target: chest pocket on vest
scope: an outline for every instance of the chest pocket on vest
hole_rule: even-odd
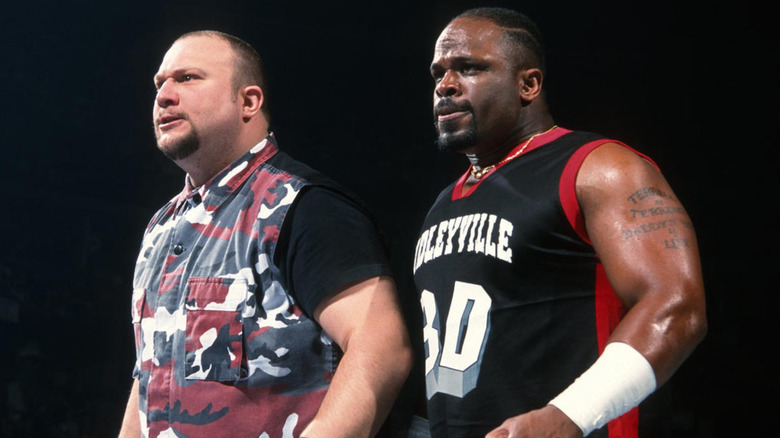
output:
[[[188,280],[188,293],[186,304],[185,378],[189,380],[236,381],[241,377],[241,365],[243,353],[243,326],[241,320],[241,313],[246,304],[250,286],[244,279],[228,278],[195,277]]]

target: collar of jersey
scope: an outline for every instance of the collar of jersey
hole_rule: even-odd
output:
[[[500,168],[508,164],[519,160],[524,156],[542,146],[551,142],[572,131],[561,127],[557,127],[544,134],[538,136],[536,141],[521,155],[514,159],[497,165],[474,184],[464,194],[463,187],[470,174],[468,169],[456,182],[451,194],[451,200],[454,201],[469,197],[479,186],[482,182],[488,179]],[[522,147],[522,143],[511,150],[507,156],[511,156],[518,148]]]

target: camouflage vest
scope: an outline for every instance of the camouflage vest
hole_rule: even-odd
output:
[[[140,381],[139,409],[144,437],[221,436],[263,438],[297,436],[315,415],[335,370],[338,356],[337,347],[303,311],[283,284],[272,258],[288,210],[307,181],[267,163],[279,151],[271,135],[198,190],[186,189],[155,214],[147,227],[135,269],[132,314],[136,340],[137,359],[133,375]]]

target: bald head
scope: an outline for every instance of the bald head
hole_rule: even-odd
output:
[[[263,114],[267,120],[269,120],[268,107],[268,93],[263,63],[261,58],[257,51],[247,42],[233,35],[218,31],[210,30],[200,30],[186,33],[180,36],[176,41],[191,37],[210,37],[219,39],[227,43],[232,50],[234,57],[233,85],[235,90],[245,86],[254,85],[258,86],[263,90],[264,98],[264,104],[262,110]]]
[[[153,119],[158,145],[162,152],[188,173],[192,182],[203,183],[268,135],[268,122],[262,111],[264,104],[263,90],[257,85],[237,85],[246,80],[241,67],[243,58],[237,55],[227,39],[209,33],[188,35],[177,39],[166,53],[154,79],[157,90],[153,111]]]

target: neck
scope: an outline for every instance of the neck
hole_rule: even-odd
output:
[[[229,144],[225,143],[212,148],[206,148],[202,146],[196,153],[184,159],[175,161],[176,164],[186,172],[193,187],[198,187],[204,184],[268,136],[268,130],[261,131],[263,132],[258,131],[239,138]]]
[[[472,153],[465,153],[468,159],[474,168],[479,169],[496,164],[506,157],[515,147],[529,140],[534,136],[544,132],[555,126],[552,117],[548,116],[528,123],[519,127],[516,131],[505,140],[496,145],[483,151]]]

